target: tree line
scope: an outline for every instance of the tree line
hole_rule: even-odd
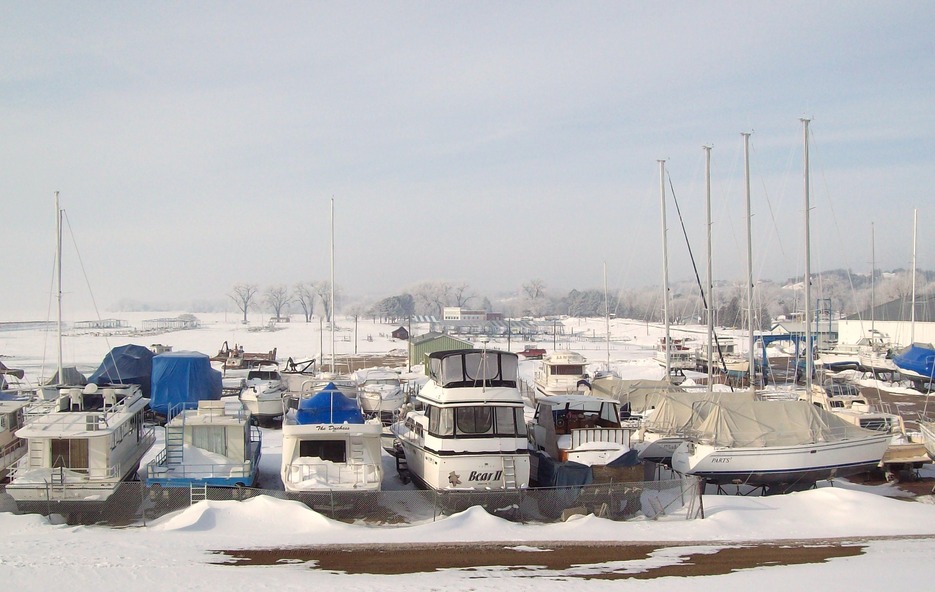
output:
[[[523,282],[516,292],[492,298],[478,294],[464,281],[428,281],[419,283],[400,293],[369,302],[345,302],[342,290],[336,285],[334,293],[335,308],[350,316],[390,322],[399,322],[417,315],[433,316],[442,319],[444,307],[457,307],[500,313],[509,318],[554,316],[591,317],[608,315],[654,322],[663,322],[662,294],[659,286],[605,293],[597,289],[575,289],[562,293],[553,293],[540,278]],[[753,307],[747,305],[745,285],[719,281],[715,286],[713,302],[705,303],[696,282],[675,282],[670,285],[669,318],[672,323],[706,323],[709,307],[718,326],[746,328],[752,312],[754,327],[759,330],[769,330],[777,319],[791,316],[803,308],[802,278],[790,278],[784,282],[760,281],[755,285]],[[876,271],[874,276],[854,274],[846,270],[834,270],[813,275],[812,292],[820,309],[829,311],[834,317],[852,314],[868,309],[872,300],[877,304],[908,296],[911,290],[911,274],[908,270]],[[330,324],[332,317],[330,280],[298,282],[295,286],[273,285],[261,290],[257,284],[237,283],[228,295],[247,321],[249,311],[264,311],[277,318],[300,312],[307,323],[317,314]],[[917,271],[917,295],[932,293],[935,286],[935,272]]]

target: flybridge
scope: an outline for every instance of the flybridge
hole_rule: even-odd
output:
[[[513,388],[517,387],[518,359],[517,354],[496,350],[455,350],[436,352],[429,355],[429,376],[441,387],[448,388],[485,386],[490,387],[506,387]]]

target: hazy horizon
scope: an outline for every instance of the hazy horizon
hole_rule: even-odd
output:
[[[222,299],[237,282],[270,285],[329,279],[330,199],[335,201],[335,282],[350,295],[395,295],[422,281],[464,282],[480,293],[515,291],[534,277],[557,290],[600,288],[605,261],[611,291],[661,284],[662,265],[658,159],[665,159],[697,262],[703,269],[705,253],[703,144],[712,145],[712,201],[715,277],[736,281],[747,273],[741,132],[750,132],[755,277],[780,281],[804,269],[802,117],[811,117],[812,270],[849,268],[856,272],[911,266],[913,208],[919,207],[918,268],[935,268],[935,241],[930,239],[933,142],[930,31],[935,4],[858,2],[759,4],[675,2],[664,7],[633,2],[545,3],[450,3],[95,4],[3,3],[0,43],[6,57],[1,93],[4,172],[0,185],[7,206],[8,288],[0,297],[6,315],[45,310],[52,284],[55,190],[67,214],[64,263],[66,293],[93,292],[101,310],[125,298],[146,302]],[[691,279],[689,257],[667,181],[670,278]]]

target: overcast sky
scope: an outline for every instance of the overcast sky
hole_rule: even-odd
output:
[[[661,284],[661,236],[658,159],[664,159],[697,257],[704,265],[704,144],[712,145],[715,277],[740,281],[746,272],[742,132],[750,131],[755,274],[762,279],[785,279],[803,270],[803,116],[811,118],[812,270],[842,267],[870,271],[872,222],[878,267],[910,266],[913,207],[919,209],[918,265],[935,269],[933,194],[935,190],[935,3],[925,2],[82,2],[2,2],[0,6],[0,190],[4,211],[5,289],[0,292],[2,311],[45,310],[51,289],[54,242],[54,191],[60,194],[94,298],[102,309],[125,297],[145,301],[223,299],[235,283],[287,284],[329,277],[329,199],[335,202],[336,281],[349,295],[383,297],[431,279],[465,282],[481,293],[515,289],[536,277],[553,293],[601,287],[604,260],[612,290]],[[688,280],[692,273],[669,189],[670,277]],[[66,293],[88,293],[69,233],[65,235]]]

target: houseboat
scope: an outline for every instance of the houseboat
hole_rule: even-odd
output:
[[[16,436],[16,431],[24,426],[24,410],[29,401],[0,400],[0,480],[6,477],[8,469],[16,463],[24,454],[26,450],[26,441]]]
[[[82,388],[63,388],[51,412],[37,416],[16,432],[16,436],[27,442],[27,452],[13,469],[6,490],[16,501],[20,509],[46,511],[55,503],[85,506],[107,501],[123,481],[136,477],[141,459],[155,441],[153,428],[144,424],[144,409],[148,402],[138,385],[98,385],[91,383]]]
[[[252,487],[256,484],[261,448],[261,432],[254,424],[251,413],[238,402],[200,400],[196,409],[187,409],[173,416],[165,425],[165,449],[141,470],[141,478],[155,498],[163,488],[196,486],[227,487]]]

